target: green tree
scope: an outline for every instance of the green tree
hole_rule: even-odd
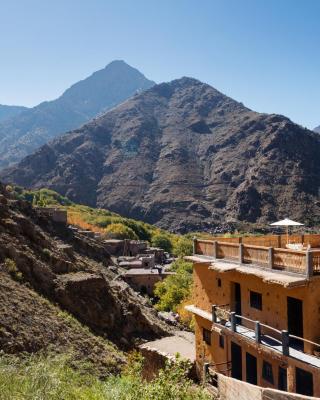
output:
[[[176,241],[174,245],[173,252],[175,256],[182,257],[192,255],[193,251],[193,241],[192,239],[185,236],[180,236]]]
[[[165,280],[156,284],[154,292],[155,295],[159,300],[155,307],[160,311],[172,311],[176,312],[179,305],[183,300],[190,296],[191,292],[192,282],[192,276],[189,272],[185,271],[178,271],[176,274],[168,276]]]
[[[170,253],[171,253],[172,249],[172,243],[169,236],[167,234],[163,233],[156,233],[152,238],[152,242],[151,240],[152,246],[161,248],[166,251]]]
[[[109,225],[106,227],[105,232],[106,237],[116,239],[129,239],[136,240],[139,238],[136,234],[132,229],[125,225],[121,223],[113,223]]]

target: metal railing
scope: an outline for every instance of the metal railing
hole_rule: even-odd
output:
[[[290,334],[287,330],[280,330],[266,324],[251,319],[242,315],[237,314],[233,311],[227,311],[229,316],[228,323],[230,324],[225,324],[226,320],[219,318],[219,312],[226,312],[225,305],[220,306],[216,305],[212,305],[212,320],[213,324],[218,324],[226,327],[231,330],[231,331],[242,335],[248,332],[255,333],[251,336],[257,344],[262,344],[268,347],[274,348],[276,346],[280,346],[282,349],[282,354],[288,356],[290,355],[290,343],[293,339],[303,344],[303,346],[299,346],[291,345],[291,347],[298,351],[320,358],[320,348],[320,344],[307,339]],[[304,346],[305,342],[306,343],[314,347],[311,354],[304,351]],[[243,320],[246,325],[242,324]]]
[[[215,259],[224,259],[244,265],[251,264],[260,268],[268,269],[272,270],[289,272],[303,275],[309,278],[315,274],[320,274],[320,251],[312,250],[309,249],[304,251],[270,247],[250,245],[239,243],[232,243],[198,239],[194,239],[194,255],[201,255],[211,257]]]

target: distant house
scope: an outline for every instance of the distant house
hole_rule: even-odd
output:
[[[55,223],[56,222],[64,224],[67,224],[67,211],[60,208],[46,207],[35,207],[34,209],[38,216],[45,217],[52,219]]]
[[[127,271],[123,276],[123,278],[134,290],[143,294],[147,294],[153,297],[155,284],[163,280],[170,275],[175,274],[172,272],[163,271],[161,267],[157,268],[133,268]]]

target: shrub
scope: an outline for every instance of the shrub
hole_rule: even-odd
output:
[[[51,253],[52,254],[50,250],[46,248],[44,248],[43,250],[42,248],[42,252],[44,257],[47,261],[49,261],[51,257]]]
[[[152,242],[151,240],[152,246],[161,248],[167,252],[171,253],[172,249],[172,243],[169,236],[167,234],[163,233],[156,233],[152,238]]]
[[[67,356],[30,356],[20,361],[17,357],[5,356],[0,357],[0,376],[1,398],[8,399],[85,400],[196,400],[207,400],[212,399],[202,387],[194,385],[192,381],[186,377],[190,364],[177,357],[175,361],[167,362],[165,366],[154,380],[149,382],[143,380],[141,376],[143,361],[140,356],[134,355],[129,362],[129,366],[121,376],[110,376],[104,381],[81,370],[76,371],[69,367]]]
[[[190,296],[191,292],[192,279],[192,275],[188,272],[184,271],[180,271],[173,275],[168,276],[164,281],[158,282],[155,286],[154,294],[159,300],[155,307],[160,311],[172,311],[176,312],[179,305],[183,300]]]
[[[9,258],[6,258],[4,261],[4,267],[6,271],[14,280],[19,281],[19,282],[23,280],[23,276],[21,272],[18,269],[16,265],[15,261]]]
[[[138,238],[134,231],[132,229],[125,225],[121,223],[113,223],[109,225],[106,227],[105,232],[106,237],[110,238],[119,239],[130,239],[137,240]]]
[[[193,240],[190,238],[183,236],[181,236],[175,241],[174,246],[173,252],[175,256],[182,257],[192,255],[193,251]]]

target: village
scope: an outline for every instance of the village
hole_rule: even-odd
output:
[[[187,305],[185,309],[195,317],[195,333],[180,327],[178,315],[162,312],[162,317],[176,326],[175,335],[143,344],[139,347],[146,360],[148,377],[154,377],[167,359],[173,359],[177,352],[194,365],[190,376],[205,383],[209,391],[227,400],[232,400],[238,391],[243,399],[283,399],[279,393],[287,392],[310,396],[320,396],[320,325],[317,317],[311,319],[309,315],[317,315],[320,304],[320,234],[289,233],[289,226],[299,227],[300,231],[302,224],[286,219],[275,224],[287,230],[282,234],[235,237],[214,237],[210,239],[194,238],[193,254],[184,258],[193,263],[193,304]],[[146,241],[109,239],[102,242],[113,260],[113,267],[120,277],[140,294],[153,297],[155,284],[175,272],[170,272],[170,265],[174,260],[171,255],[159,248],[150,247]],[[67,224],[67,212],[58,208],[39,208],[35,211],[41,216],[48,216],[58,223]],[[101,233],[81,229],[75,226],[68,226],[73,232],[101,241]],[[289,396],[285,399],[301,399],[296,397]]]

